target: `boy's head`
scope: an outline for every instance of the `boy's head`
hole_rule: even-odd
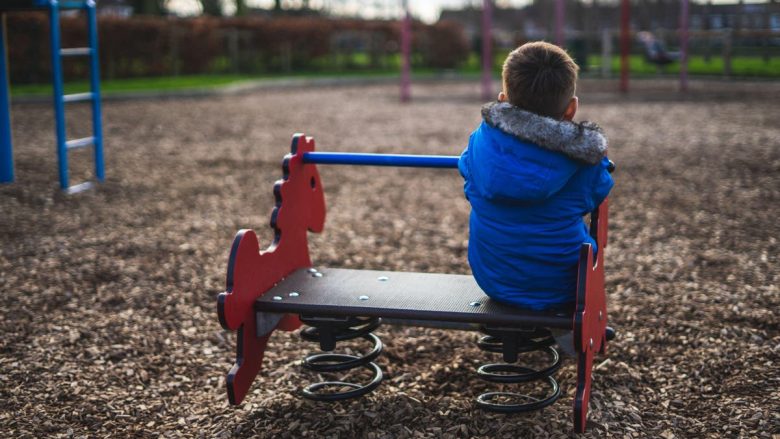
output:
[[[523,45],[512,51],[505,60],[502,73],[503,90],[499,95],[499,101],[506,101],[521,109],[552,118],[571,120],[577,109],[577,99],[575,95],[578,66],[564,50],[552,44],[544,42],[531,42]]]

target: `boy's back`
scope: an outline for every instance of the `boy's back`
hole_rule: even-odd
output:
[[[579,249],[584,241],[596,245],[588,234],[581,217],[594,209],[607,195],[613,184],[607,169],[606,140],[594,124],[579,124],[527,111],[509,102],[496,102],[483,107],[483,123],[472,133],[469,143],[459,162],[459,169],[465,180],[465,193],[472,206],[470,221],[469,260],[475,278],[483,290],[496,300],[533,309],[547,309],[561,307],[573,302]],[[511,75],[518,72],[507,72],[511,54],[504,69],[505,90],[498,100],[507,101],[506,89],[512,99]],[[557,59],[547,60],[546,47],[540,47],[542,57],[537,70],[556,66]],[[541,100],[541,113],[545,104],[554,111],[562,106]],[[526,89],[524,97],[534,99]],[[522,92],[515,88],[516,95]]]

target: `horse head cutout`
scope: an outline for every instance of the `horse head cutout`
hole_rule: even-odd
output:
[[[271,226],[275,231],[273,243],[261,253],[256,235],[251,229],[240,230],[234,239],[229,258],[226,291],[218,295],[218,315],[223,328],[238,331],[237,359],[227,378],[228,394],[231,405],[240,403],[260,369],[266,344],[271,332],[258,335],[253,303],[277,283],[297,269],[311,266],[308,248],[307,231],[319,233],[323,230],[325,219],[325,205],[323,189],[316,165],[303,163],[304,153],[314,151],[315,145],[314,140],[301,134],[293,135],[291,151],[283,160],[283,178],[275,183],[274,190],[276,204],[271,216]],[[287,315],[280,319],[274,328],[291,331],[301,326],[297,316]]]

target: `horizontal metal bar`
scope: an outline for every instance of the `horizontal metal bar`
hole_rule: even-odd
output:
[[[61,56],[86,56],[91,55],[92,51],[91,47],[81,47],[77,48],[64,48],[60,50]]]
[[[83,0],[77,1],[73,0],[69,1],[43,0],[11,0],[9,5],[9,0],[0,0],[0,10],[5,11],[20,11],[42,9],[46,8],[67,9],[85,9],[90,7],[89,3],[94,4],[94,0]]]
[[[88,5],[86,1],[63,1],[58,3],[59,8],[62,9],[86,9]]]
[[[66,142],[66,149],[74,149],[81,148],[93,145],[95,140],[93,136],[78,139],[70,140]]]
[[[387,154],[351,153],[327,152],[306,152],[303,157],[304,163],[321,164],[359,165],[382,166],[409,167],[441,168],[457,168],[459,156],[417,155]]]
[[[88,182],[84,182],[79,184],[68,187],[65,191],[68,194],[74,194],[88,190],[94,187],[94,183],[89,181]]]
[[[73,94],[63,95],[63,102],[70,103],[88,101],[92,100],[94,95],[90,92],[83,93],[79,93]]]

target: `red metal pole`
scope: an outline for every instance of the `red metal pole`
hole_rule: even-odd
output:
[[[555,22],[556,44],[560,47],[564,47],[565,43],[564,26],[565,28],[565,5],[564,0],[556,0],[555,8],[556,16],[555,14],[556,19]]]
[[[411,54],[411,16],[408,5],[408,0],[402,1],[404,15],[401,24],[401,52],[402,56],[401,67],[401,94],[400,98],[402,102],[407,102],[411,100],[411,92],[410,88],[411,82],[411,64],[410,60]]]
[[[493,65],[492,42],[492,0],[483,0],[482,31],[482,99],[487,102],[494,99],[492,87],[492,73]]]
[[[688,89],[688,54],[689,32],[689,0],[682,0],[681,3],[680,28],[680,91],[685,93]]]
[[[630,35],[630,5],[629,0],[622,0],[621,7],[621,66],[620,87],[620,91],[625,93],[628,92],[629,86],[629,55],[631,42]]]

